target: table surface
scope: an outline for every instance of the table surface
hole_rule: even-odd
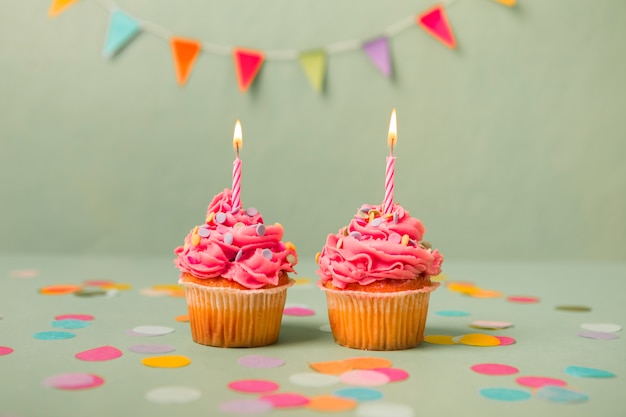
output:
[[[345,348],[335,344],[330,333],[319,329],[328,323],[324,295],[316,288],[315,262],[302,260],[298,268],[298,284],[289,289],[287,305],[307,306],[316,313],[309,316],[284,316],[279,342],[266,348],[226,349],[196,345],[191,339],[188,323],[174,320],[187,312],[184,297],[150,295],[154,285],[176,283],[177,273],[170,259],[96,258],[0,255],[0,345],[11,348],[14,352],[0,356],[0,416],[122,416],[139,415],[160,416],[183,415],[187,417],[233,415],[219,410],[223,402],[256,398],[257,394],[243,394],[227,388],[229,382],[245,379],[263,379],[278,383],[280,392],[298,393],[309,398],[334,392],[348,386],[342,383],[323,387],[300,386],[289,381],[293,374],[314,372],[308,364],[364,356],[390,359],[394,367],[408,371],[410,378],[372,388],[383,394],[382,404],[402,404],[410,415],[446,416],[461,415],[551,416],[566,412],[568,416],[624,416],[626,353],[622,338],[599,340],[578,336],[583,323],[623,323],[626,318],[626,263],[490,262],[445,261],[446,281],[431,297],[426,334],[457,336],[474,332],[515,338],[516,343],[507,346],[479,347],[460,344],[444,345],[425,343],[409,351],[367,352]],[[540,376],[565,380],[567,388],[587,394],[589,400],[574,404],[554,403],[538,397],[534,391],[515,382],[520,376]],[[108,280],[131,287],[106,296],[42,295],[39,289],[56,284],[81,284],[90,280]],[[192,362],[186,367],[165,369],[145,366],[141,360],[151,355],[130,351],[129,346],[144,343],[169,344],[177,350],[170,354],[187,356]],[[56,330],[51,323],[61,314],[89,314],[95,318],[87,328],[71,330],[77,337],[65,340],[36,340],[34,333]],[[103,386],[72,391],[45,387],[42,382],[53,375],[81,372],[97,374],[105,380]],[[196,401],[180,404],[165,404],[152,401],[145,396],[153,389],[170,386],[194,387],[201,395]],[[74,354],[104,345],[114,346],[124,353],[117,359],[99,362],[78,360]],[[446,282],[469,281],[481,288],[501,292],[501,297],[478,298],[451,291]],[[531,398],[520,401],[499,401],[481,396],[483,388],[507,388],[531,392]],[[247,355],[263,355],[285,360],[281,367],[262,369],[239,366],[238,359]],[[520,369],[516,375],[491,376],[473,372],[471,366],[482,363],[503,363]],[[614,378],[581,378],[564,373],[567,366],[581,366],[615,372]],[[130,336],[127,331],[143,324],[172,327],[176,331],[159,337]],[[468,327],[473,320],[511,321],[512,327],[500,330],[482,330]],[[271,410],[265,416],[318,416],[325,413],[305,408]],[[338,416],[377,416],[362,403],[354,410],[331,413]],[[506,298],[513,295],[539,297],[537,303],[514,303]],[[590,306],[587,312],[562,311],[556,307],[566,305]],[[444,311],[461,311],[469,315],[453,317],[442,315]]]

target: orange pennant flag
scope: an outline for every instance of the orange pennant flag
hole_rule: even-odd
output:
[[[493,0],[501,4],[510,7],[512,7],[516,6],[516,0]]]
[[[172,37],[170,41],[178,84],[181,85],[185,84],[201,49],[201,43],[195,40],[176,37]]]
[[[55,17],[60,14],[66,9],[78,1],[76,0],[53,0],[51,4],[48,12],[48,16],[51,17]]]
[[[236,73],[239,85],[240,92],[246,92],[253,82],[263,63],[265,57],[262,51],[240,48],[235,48],[233,51],[233,55]]]

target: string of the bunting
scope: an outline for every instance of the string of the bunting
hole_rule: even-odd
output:
[[[445,10],[458,0],[445,0],[426,9],[416,15],[412,15],[398,21],[384,29],[381,34],[364,40],[352,40],[339,42],[308,50],[264,50],[220,45],[210,42],[178,36],[166,28],[152,22],[134,17],[124,11],[112,0],[92,0],[109,12],[109,22],[102,55],[107,58],[112,58],[118,54],[141,32],[147,32],[165,40],[170,44],[178,85],[185,85],[201,52],[215,55],[232,56],[240,92],[245,92],[250,88],[265,61],[270,60],[297,60],[314,90],[320,93],[323,89],[329,55],[362,50],[373,64],[387,78],[392,76],[390,38],[412,27],[418,26],[435,39],[450,49],[455,49],[457,45],[456,39]],[[48,13],[50,17],[56,17],[80,0],[52,0]],[[516,5],[516,0],[491,0],[511,8]]]

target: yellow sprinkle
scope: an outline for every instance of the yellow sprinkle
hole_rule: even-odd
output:
[[[343,246],[343,239],[341,238],[337,241],[336,248],[339,249]]]
[[[370,210],[368,214],[369,222],[373,221],[375,217],[375,212],[374,210]]]
[[[321,252],[317,252],[315,256],[315,260],[316,264],[319,264],[319,259],[321,256]]]
[[[296,247],[295,246],[292,242],[289,241],[285,243],[285,247],[287,250],[291,250],[296,251]]]
[[[209,223],[213,221],[215,214],[214,212],[210,212],[206,218],[206,223]]]
[[[192,232],[192,234],[197,234],[198,232],[199,227],[197,226],[195,226]]]
[[[123,291],[132,289],[132,284],[118,283],[112,283],[110,284],[106,284],[101,286],[102,289],[107,289],[107,290],[111,289]]]
[[[402,237],[401,242],[402,245],[407,246],[408,246],[409,240],[409,236],[408,234],[404,234]]]
[[[283,224],[277,223],[275,223],[274,226],[281,227],[279,228],[284,229],[282,225]]]
[[[191,238],[191,241],[192,245],[197,246],[200,244],[200,236],[197,234],[193,234]]]

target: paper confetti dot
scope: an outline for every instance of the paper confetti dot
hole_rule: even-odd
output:
[[[356,408],[357,404],[355,400],[347,398],[338,397],[331,395],[320,395],[322,396],[311,397],[309,403],[307,404],[307,408],[317,411],[347,411]]]
[[[189,322],[190,320],[189,316],[188,314],[185,314],[177,316],[176,315],[175,320],[178,322]]]
[[[474,298],[498,298],[503,296],[504,295],[502,292],[493,290],[483,289],[481,288],[476,291],[472,291],[469,295]]]
[[[339,383],[339,377],[334,375],[321,374],[317,373],[297,373],[299,374],[294,374],[289,377],[289,381],[295,385],[302,386],[313,387],[317,387],[330,386]]]
[[[401,369],[395,368],[374,368],[373,371],[378,372],[384,374],[389,378],[390,382],[397,382],[402,381],[408,379],[409,375],[407,371]]]
[[[294,393],[278,393],[276,394],[270,394],[261,396],[259,399],[271,403],[274,408],[291,408],[300,407],[309,404],[309,399],[302,395]]]
[[[81,352],[78,353],[74,356],[78,359],[85,361],[106,361],[118,358],[122,356],[123,352],[116,348],[112,346],[103,346]]]
[[[445,335],[428,335],[424,337],[424,342],[432,344],[445,345],[453,345],[457,343],[453,340],[453,336]]]
[[[319,330],[320,330],[324,332],[331,333],[332,331],[330,324],[326,324],[319,326]]]
[[[167,356],[149,357],[142,359],[141,363],[148,367],[163,368],[176,368],[183,367],[188,365],[192,362],[188,357],[180,355],[169,355]]]
[[[272,368],[279,367],[285,364],[285,360],[278,358],[266,356],[258,355],[247,355],[239,358],[237,362],[241,365],[246,367],[253,368]]]
[[[484,329],[504,329],[512,326],[512,322],[499,321],[478,320],[471,322],[470,327]]]
[[[69,319],[87,321],[91,321],[95,319],[95,317],[91,315],[85,314],[64,314],[60,315],[54,316],[55,320],[64,320]]]
[[[617,375],[608,371],[592,368],[576,366],[569,366],[564,369],[566,374],[578,377],[587,378],[611,378]]]
[[[478,373],[486,375],[510,375],[520,372],[517,368],[508,365],[493,363],[484,363],[480,364],[473,365],[470,369]]]
[[[97,375],[86,373],[68,373],[64,374],[60,374],[49,377],[43,380],[42,385],[46,387],[67,390],[76,390],[92,388],[102,385],[104,383],[104,379]]]
[[[345,388],[338,390],[333,393],[334,395],[347,398],[351,398],[355,400],[360,402],[365,401],[372,401],[381,399],[383,396],[382,392],[374,389],[369,388],[353,387]]]
[[[33,338],[40,340],[61,340],[68,339],[76,337],[75,333],[59,331],[44,331],[33,334]]]
[[[566,382],[560,379],[545,377],[527,376],[529,377],[519,377],[514,380],[521,385],[533,388],[537,388],[542,387],[547,385],[554,386],[563,386],[567,385]]]
[[[40,288],[39,292],[44,295],[62,295],[74,293],[82,289],[82,286],[78,285],[66,284],[61,284],[59,285],[52,285]]]
[[[350,365],[354,369],[358,369],[363,370],[379,368],[388,368],[392,366],[392,362],[388,359],[373,357],[352,357],[344,360],[344,362]]]
[[[408,405],[382,401],[384,402],[378,402],[361,404],[357,407],[356,414],[357,417],[413,417],[416,415],[415,410]]]
[[[311,279],[307,278],[295,278],[295,286],[309,286],[311,283]]]
[[[386,375],[382,373],[374,371],[368,370],[352,370],[343,373],[339,376],[341,382],[348,385],[361,386],[371,387],[372,386],[379,386],[384,385],[390,382],[390,378]]]
[[[555,307],[556,310],[572,312],[588,312],[592,310],[591,307],[580,305],[560,305]]]
[[[617,334],[613,333],[604,332],[590,331],[583,331],[577,333],[578,336],[591,339],[602,340],[607,340],[618,339],[619,337]]]
[[[13,270],[9,272],[9,273],[11,277],[20,278],[31,278],[35,277],[39,275],[39,271],[35,269],[23,269],[21,270]]]
[[[266,413],[271,410],[272,410],[273,406],[271,402],[257,399],[237,399],[223,402],[218,406],[221,411],[237,415],[258,415]]]
[[[517,303],[536,303],[540,302],[538,297],[526,296],[509,296],[508,298],[507,296],[507,301]]]
[[[480,395],[486,398],[493,400],[509,402],[526,400],[532,397],[529,392],[517,389],[501,388],[485,388],[480,390]]]
[[[141,325],[143,326],[138,326],[132,329],[135,334],[147,336],[159,336],[171,333],[175,331],[175,329],[166,326],[152,325]]]
[[[617,324],[605,323],[583,323],[580,327],[585,330],[596,332],[613,333],[618,332],[622,330],[621,326]]]
[[[456,310],[441,310],[434,313],[437,315],[445,317],[460,317],[469,316],[470,314],[469,312]]]
[[[0,356],[8,355],[15,351],[11,348],[6,346],[0,346]]]
[[[60,328],[65,329],[79,329],[91,326],[89,322],[83,320],[69,319],[63,319],[61,320],[56,320],[51,323],[52,327]]]
[[[342,360],[337,360],[335,361],[317,362],[313,363],[309,363],[309,366],[316,371],[323,374],[335,375],[339,375],[343,373],[354,369],[352,365]]]
[[[227,387],[232,390],[244,393],[263,393],[275,391],[279,388],[278,384],[272,381],[264,380],[249,379],[247,380],[241,380],[230,382]]]
[[[138,353],[143,353],[154,354],[159,353],[159,354],[172,352],[176,350],[173,346],[161,344],[137,344],[129,347],[130,351]]]
[[[516,341],[514,338],[506,336],[495,336],[500,342],[500,346],[504,346],[511,345],[516,343]]]
[[[500,341],[497,337],[489,335],[483,334],[475,333],[473,334],[467,334],[463,335],[459,338],[458,342],[465,345],[484,347],[496,346],[500,345]]]
[[[292,307],[287,307],[283,309],[283,314],[289,316],[311,316],[315,314],[314,310],[310,308],[302,306],[290,306]]]
[[[556,386],[546,386],[539,389],[536,393],[537,397],[551,402],[562,403],[578,403],[587,401],[589,398],[587,394],[586,394]]]
[[[179,386],[167,386],[153,389],[147,392],[145,396],[146,399],[153,402],[163,404],[184,404],[192,402],[202,397],[200,391],[196,390],[195,388]]]

